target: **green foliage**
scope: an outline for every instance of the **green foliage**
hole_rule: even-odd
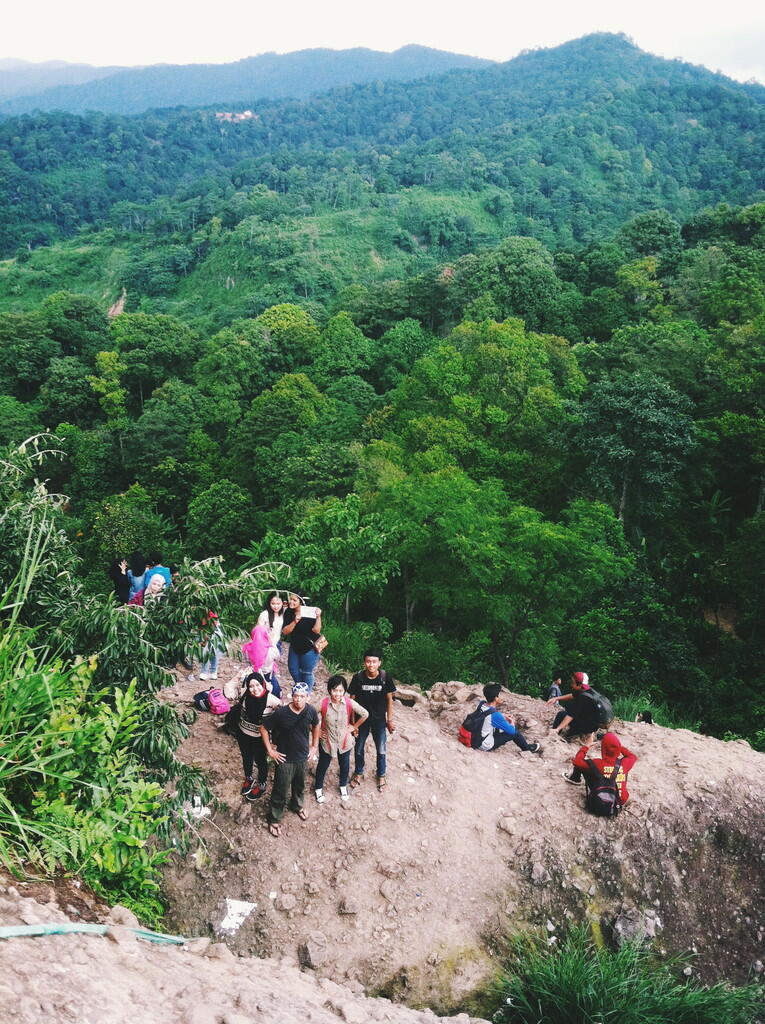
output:
[[[95,549],[90,548],[101,563],[108,564],[113,558],[128,558],[133,551],[141,551],[148,553],[161,548],[168,532],[168,524],[162,520],[150,495],[142,486],[135,484],[122,494],[115,495],[103,502],[95,515],[92,527]]]
[[[505,976],[498,987],[497,995],[500,1007],[493,1016],[494,1024],[571,1024],[582,1021],[630,1024],[717,1024],[721,1019],[736,1024],[755,1024],[763,1007],[762,986],[755,984],[734,988],[722,983],[707,987],[679,979],[681,964],[680,960],[660,961],[647,945],[627,942],[615,952],[597,945],[583,927],[569,932],[560,946],[551,951],[543,939],[518,939],[510,943],[505,963]]]

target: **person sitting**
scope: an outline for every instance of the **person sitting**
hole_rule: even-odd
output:
[[[590,687],[587,673],[577,671],[571,675],[571,692],[562,696],[552,696],[545,703],[550,704],[558,703],[562,708],[557,713],[551,727],[552,731],[562,736],[567,729],[566,737],[592,735],[601,725],[597,706],[588,695]],[[564,702],[571,702],[566,707],[562,707]]]
[[[605,778],[610,778],[614,771],[617,763],[620,759],[616,781],[621,807],[625,806],[630,798],[627,788],[627,776],[637,760],[637,756],[622,745],[617,735],[612,732],[606,732],[600,741],[601,758],[588,759],[587,755],[590,745],[586,744],[581,746],[572,760],[573,768],[570,774],[563,772],[564,778],[572,784],[581,784],[583,776],[590,786],[599,780],[597,774],[593,769],[593,765]]]
[[[528,743],[522,733],[516,728],[513,716],[506,716],[498,710],[500,702],[501,685],[497,684],[488,684],[483,687],[484,700],[480,702],[477,710],[484,710],[493,709],[491,713],[487,713],[483,721],[481,742],[477,749],[489,751],[498,749],[510,741],[514,742],[521,750],[536,753],[542,749],[538,742]]]

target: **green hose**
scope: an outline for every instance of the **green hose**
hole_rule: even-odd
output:
[[[80,933],[104,935],[112,925],[98,924],[54,923],[52,924],[40,924],[0,927],[0,939],[20,937],[30,937],[60,934]],[[179,936],[173,936],[140,928],[129,928],[138,938],[153,942],[183,945],[188,941],[184,938]]]

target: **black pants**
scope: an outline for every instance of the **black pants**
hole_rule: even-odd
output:
[[[238,731],[236,737],[240,750],[245,778],[252,778],[253,762],[258,765],[258,782],[263,785],[268,779],[268,766],[266,748],[260,736],[254,736]]]

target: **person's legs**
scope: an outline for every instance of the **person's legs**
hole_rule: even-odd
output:
[[[307,762],[300,762],[289,765],[292,770],[290,788],[291,795],[289,805],[289,810],[298,813],[302,810],[304,801],[305,779]]]
[[[268,777],[268,760],[265,745],[259,736],[254,739],[254,759],[258,767],[258,782],[261,787],[265,787]]]
[[[301,680],[300,667],[300,657],[290,644],[288,654],[288,668],[294,683],[298,684]]]
[[[250,736],[239,731],[238,730],[236,736],[242,760],[243,770],[245,778],[251,779],[255,754],[255,737]]]
[[[562,709],[557,712],[552,724],[552,729],[557,729],[566,717],[568,713],[566,709]]]
[[[523,734],[516,730],[515,734],[511,738],[514,743],[523,751],[529,750],[531,745],[527,741],[523,735]]]
[[[291,786],[294,765],[286,763],[276,764],[268,821],[274,823],[280,822],[285,812],[287,801]]]
[[[515,738],[512,735],[504,731],[495,729],[493,735],[493,751],[500,748]]]
[[[281,697],[281,688],[275,670],[272,670],[271,677],[272,691],[273,695],[277,697]]]
[[[338,752],[339,776],[339,784],[341,788],[347,787],[350,774],[350,750],[349,750],[342,753]]]
[[[299,656],[300,673],[301,681],[307,684],[310,693],[314,686],[314,670],[319,658],[318,652],[312,649]]]
[[[371,730],[376,749],[377,757],[377,775],[378,779],[384,778],[386,773],[387,731],[385,718],[381,719],[375,719],[372,723]]]
[[[363,777],[365,765],[365,745],[369,736],[371,728],[371,723],[368,717],[358,728],[357,738],[354,751],[354,772],[356,776]]]
[[[315,778],[314,789],[317,790],[323,789],[326,772],[331,761],[331,755],[320,746],[319,751],[318,761]]]

